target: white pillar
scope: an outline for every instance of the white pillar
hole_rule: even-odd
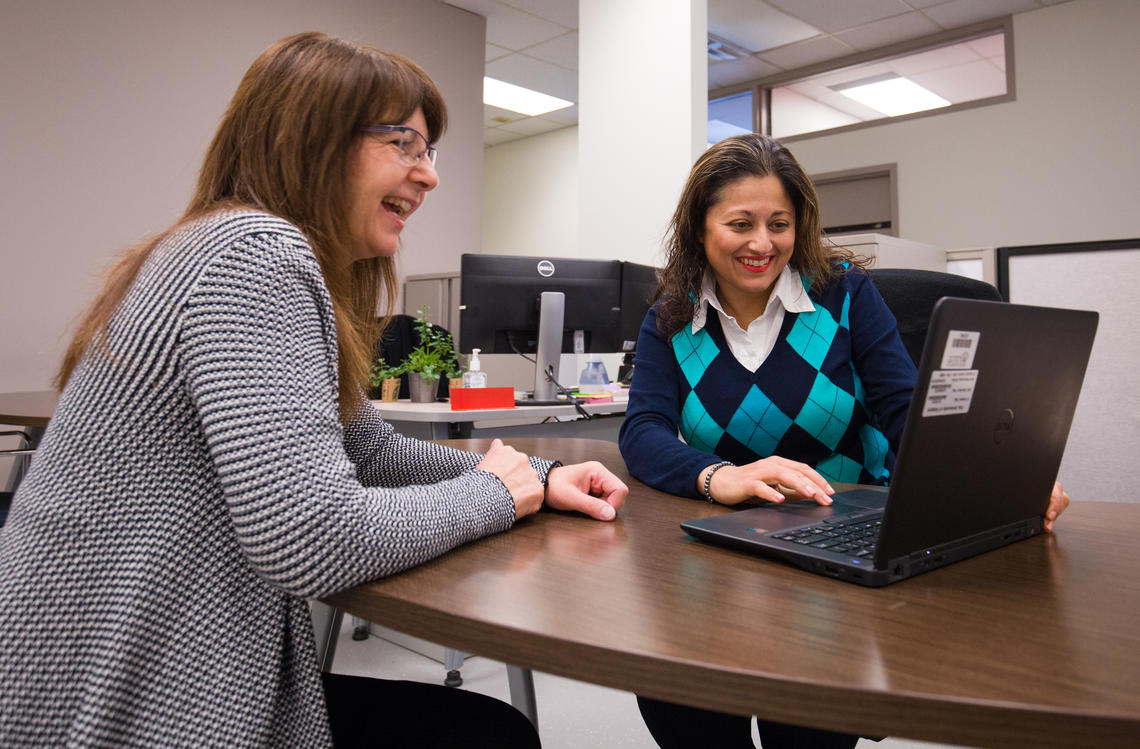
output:
[[[620,259],[659,266],[662,238],[694,159],[705,149],[707,122],[707,0],[579,0],[579,154],[581,257]]]

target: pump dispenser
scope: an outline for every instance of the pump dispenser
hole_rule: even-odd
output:
[[[487,384],[487,379],[486,374],[482,371],[479,356],[481,349],[477,348],[473,348],[469,363],[468,371],[464,372],[463,377],[463,388],[484,388]]]

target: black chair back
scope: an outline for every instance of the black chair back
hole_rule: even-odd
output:
[[[414,348],[419,345],[419,336],[414,325],[417,318],[404,314],[393,314],[374,353],[374,360],[382,355],[388,365],[396,365],[405,360]],[[436,398],[445,398],[449,396],[449,386],[447,378],[441,378]],[[407,397],[410,392],[407,373],[400,376],[400,397]],[[442,333],[448,333],[445,329],[432,323],[432,329]],[[370,395],[373,399],[381,397],[377,388]]]
[[[993,286],[985,282],[954,274],[934,271],[911,269],[877,268],[868,271],[869,276],[896,319],[903,343],[914,362],[918,367],[924,345],[931,313],[936,302],[944,296],[997,301],[1003,301],[999,291]]]

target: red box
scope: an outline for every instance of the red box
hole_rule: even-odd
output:
[[[450,408],[454,411],[472,410],[498,408],[515,408],[514,391],[513,387],[485,387],[483,388],[456,388],[450,390]]]

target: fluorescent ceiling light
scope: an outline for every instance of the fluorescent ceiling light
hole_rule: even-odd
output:
[[[888,116],[895,116],[933,109],[950,105],[949,101],[906,78],[892,74],[871,79],[831,87],[842,94]]]
[[[572,106],[572,102],[484,76],[484,88],[483,103],[529,116],[535,116]]]

